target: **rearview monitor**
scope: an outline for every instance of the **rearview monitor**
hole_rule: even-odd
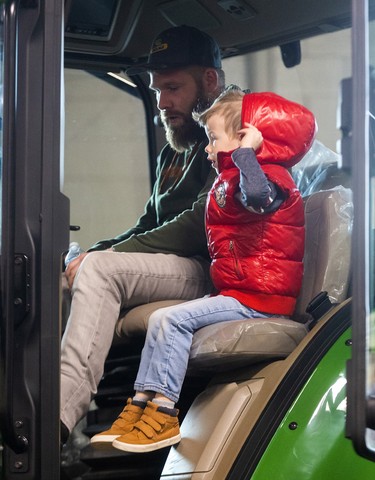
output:
[[[114,21],[118,12],[120,0],[72,0],[65,31],[65,35],[68,37],[92,40],[107,41],[110,39],[113,27]]]

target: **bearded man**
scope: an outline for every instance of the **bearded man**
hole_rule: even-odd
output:
[[[101,241],[69,263],[66,274],[72,294],[71,310],[62,341],[61,374],[61,417],[62,439],[66,440],[78,420],[86,414],[103,373],[104,363],[111,345],[116,325],[122,310],[152,301],[177,299],[188,300],[201,297],[210,291],[208,251],[204,227],[204,212],[207,193],[212,185],[215,176],[204,150],[207,142],[204,130],[192,120],[192,111],[208,107],[224,88],[224,74],[222,70],[219,46],[211,37],[193,27],[181,26],[165,30],[154,40],[147,63],[131,67],[127,73],[132,74],[148,71],[150,78],[150,87],[155,93],[168,143],[162,150],[157,160],[157,176],[153,191],[142,215],[135,226],[115,238]]]

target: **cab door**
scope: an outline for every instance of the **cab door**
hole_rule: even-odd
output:
[[[42,480],[59,479],[59,366],[60,356],[59,287],[61,267],[61,253],[68,242],[69,224],[67,199],[59,192],[62,179],[62,153],[61,149],[62,59],[63,4],[62,0],[14,0],[0,2],[2,111],[1,152],[1,196],[0,295],[1,303],[0,332],[0,424],[3,447],[2,478],[9,480],[16,478]]]
[[[358,454],[375,461],[375,234],[375,63],[375,0],[358,0],[353,3],[353,137],[352,159],[354,206],[353,247],[353,304],[352,313],[353,335],[353,354],[348,366],[348,400],[347,435],[352,438],[354,447]]]

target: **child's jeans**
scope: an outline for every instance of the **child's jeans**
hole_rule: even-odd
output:
[[[193,335],[195,331],[205,326],[230,320],[237,320],[249,318],[268,318],[275,315],[261,313],[245,306],[232,297],[220,295],[212,297],[208,296],[171,307],[167,307],[156,311],[150,316],[145,344],[142,353],[141,361],[135,384],[135,391],[154,391],[162,394],[175,402],[178,401],[187,368]]]

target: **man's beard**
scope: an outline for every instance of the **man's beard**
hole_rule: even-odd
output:
[[[211,103],[204,94],[202,87],[198,91],[197,97],[191,105],[188,114],[184,114],[178,112],[184,122],[179,126],[174,126],[168,125],[168,119],[165,112],[161,112],[161,118],[166,134],[166,138],[171,147],[176,151],[180,153],[191,148],[202,135],[202,128],[192,119],[192,111],[202,111],[210,106]]]

